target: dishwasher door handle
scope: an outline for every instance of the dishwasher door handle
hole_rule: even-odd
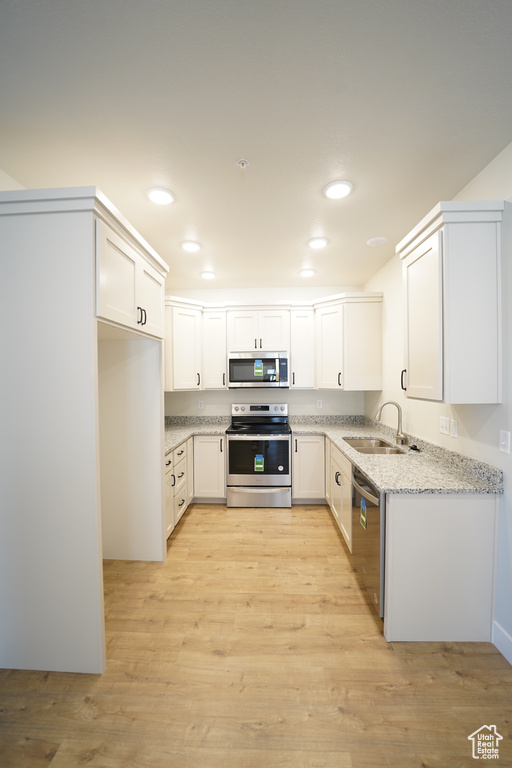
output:
[[[353,476],[352,482],[355,489],[359,492],[362,497],[378,506],[380,505],[380,500],[369,492],[368,489],[363,489],[357,482]]]

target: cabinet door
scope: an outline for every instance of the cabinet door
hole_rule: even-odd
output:
[[[258,322],[259,328],[258,337],[258,348],[270,351],[289,351],[290,345],[290,315],[288,310],[261,310],[258,314]]]
[[[116,233],[102,221],[97,220],[96,225],[96,271],[97,287],[96,294],[97,298],[96,315],[131,328],[137,328],[137,316],[136,285],[139,254]]]
[[[165,473],[164,476],[164,510],[165,520],[166,538],[168,538],[174,529],[173,489],[174,481],[174,475],[172,469],[172,460],[169,454],[165,459],[164,464]]]
[[[172,314],[172,350],[173,390],[192,390],[201,388],[201,310],[173,307]]]
[[[194,458],[194,441],[192,437],[187,440],[187,468],[188,500],[187,504],[191,502],[194,496],[194,484],[193,480],[194,474],[194,464],[193,466]]]
[[[331,446],[331,510],[350,551],[352,551],[352,489],[351,478],[347,473],[345,462],[341,454],[337,448]]]
[[[165,334],[164,329],[165,323],[164,319],[165,315],[165,280],[150,265],[141,260],[137,272],[137,290],[136,297],[138,305],[144,312],[139,328],[146,333],[162,339]]]
[[[323,499],[325,495],[325,489],[324,476],[325,472],[324,455],[324,437],[319,435],[293,437],[292,496],[298,499]]]
[[[245,310],[237,311],[234,310],[227,313],[227,322],[228,352],[245,351],[251,351],[259,348],[258,315],[256,311]]]
[[[291,388],[315,388],[315,335],[314,310],[292,310],[290,315],[291,325],[291,340],[290,347],[291,369],[290,384]]]
[[[225,467],[225,455],[226,440],[225,436],[207,436],[203,435],[194,437],[194,498],[226,498]]]
[[[343,346],[344,352],[344,390],[365,391],[382,389],[382,301],[360,301],[347,301],[344,306],[343,328],[344,338]]]
[[[343,389],[343,305],[335,305],[334,306],[322,307],[316,310],[316,328],[317,388],[338,389]]]
[[[204,311],[203,315],[202,334],[202,359],[203,389],[227,389],[227,358],[226,335],[226,311]]]
[[[404,287],[406,302],[406,370],[407,382],[406,395],[410,397],[433,400],[443,400],[442,288],[442,253],[441,232],[436,232],[406,258],[403,265]]]

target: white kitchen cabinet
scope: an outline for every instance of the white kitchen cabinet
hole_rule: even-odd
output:
[[[292,435],[292,498],[297,499],[311,499],[320,500],[325,498],[325,479],[324,446],[325,438],[321,435]]]
[[[406,337],[405,342],[405,369],[402,383],[408,397],[453,403],[501,403],[501,220],[504,207],[503,202],[441,202],[398,245],[396,250],[403,262]]]
[[[331,471],[330,487],[331,495],[331,510],[350,552],[352,552],[352,479],[351,475],[352,471],[351,463],[334,444],[331,444],[331,459],[330,463]]]
[[[194,307],[172,305],[166,302],[166,313],[169,313],[166,322],[166,388],[173,390],[200,390],[202,386],[201,375],[202,366],[201,355],[201,337],[202,315],[201,310]]]
[[[316,356],[317,360],[316,371],[317,389],[343,389],[343,306],[340,302],[326,307],[321,307],[316,310]]]
[[[325,464],[324,468],[325,486],[325,497],[328,504],[330,508],[332,504],[331,485],[331,440],[326,438],[324,447],[325,453]]]
[[[165,525],[166,539],[170,536],[175,526],[174,519],[174,496],[173,492],[174,484],[174,478],[172,462],[172,451],[164,457],[164,498],[165,520]]]
[[[162,464],[164,431],[162,339],[132,330],[129,319],[104,321],[98,314],[98,301],[96,221],[102,220],[139,254],[147,251],[144,241],[95,187],[0,192],[0,260],[1,266],[0,301],[4,314],[17,322],[3,323],[0,333],[2,384],[0,403],[0,505],[3,529],[0,538],[1,627],[0,668],[101,674],[106,665],[103,584],[103,560],[112,558],[161,561],[165,560],[164,503]],[[30,482],[20,482],[27,468],[27,434],[39,449],[30,464]],[[168,268],[149,248],[147,255],[163,282]]]
[[[187,464],[188,492],[188,496],[187,505],[191,503],[193,499],[194,495],[194,441],[192,437],[187,440],[187,454],[186,458]]]
[[[202,317],[202,371],[203,389],[227,389],[227,357],[226,310],[204,310]]]
[[[348,294],[338,299],[316,303],[316,385],[318,389],[360,390],[379,390],[382,386],[382,327],[381,323],[382,301],[382,294]]]
[[[203,435],[194,437],[194,499],[226,499],[226,471],[225,467],[226,447],[226,435]]]
[[[387,641],[472,641],[491,642],[494,584],[494,559],[498,520],[498,497],[492,494],[388,494],[386,498],[386,547],[385,570],[384,633]]]
[[[176,526],[188,507],[188,485],[189,481],[188,474],[187,451],[188,446],[186,442],[173,451],[173,473],[174,477],[173,490],[173,498],[174,502],[173,506],[174,520]]]
[[[272,351],[289,351],[290,345],[290,313],[288,309],[268,308],[267,309],[229,310],[227,316],[228,352],[261,350]]]
[[[305,389],[315,389],[315,324],[314,309],[293,309],[290,314],[290,388]]]
[[[164,337],[164,277],[148,261],[141,252],[101,220],[96,220],[97,296],[97,315],[105,319],[159,338]]]

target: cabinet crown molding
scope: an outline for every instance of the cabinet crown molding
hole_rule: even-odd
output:
[[[402,259],[406,258],[415,248],[441,227],[448,224],[473,223],[496,223],[502,220],[505,207],[505,201],[440,201],[396,246],[395,253]]]
[[[277,310],[311,310],[334,303],[369,301],[382,301],[383,294],[379,292],[352,292],[332,295],[310,301],[267,303],[237,303],[231,302],[215,303],[203,302],[191,299],[166,294],[165,301],[168,306],[193,307],[203,311],[241,311],[249,309],[254,310],[264,310],[268,309]]]

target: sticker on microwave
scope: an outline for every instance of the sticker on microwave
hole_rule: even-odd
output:
[[[254,466],[254,471],[257,472],[263,472],[264,470],[264,458],[262,454],[257,454],[255,455]]]
[[[256,359],[254,362],[254,376],[263,376],[263,360],[261,359]]]
[[[361,526],[365,529],[367,529],[367,516],[366,503],[364,498],[361,498],[360,522]]]

